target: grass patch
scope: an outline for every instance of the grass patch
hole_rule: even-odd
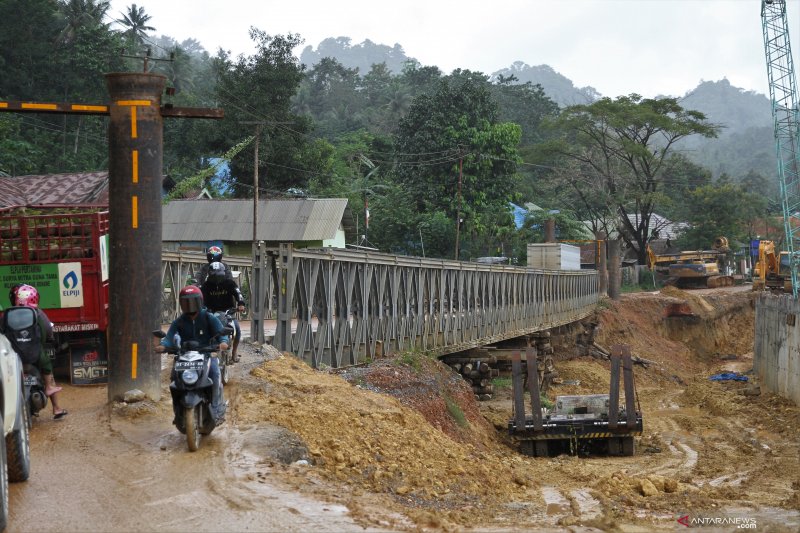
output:
[[[444,398],[449,415],[450,415],[459,427],[464,428],[470,427],[466,418],[464,413],[460,407],[455,401],[448,397]]]
[[[407,351],[409,352],[404,352],[398,355],[395,361],[397,365],[404,366],[412,368],[416,372],[420,372],[423,368],[423,360],[429,357],[423,352]]]
[[[541,406],[545,408],[550,409],[554,406],[554,402],[550,400],[545,396],[540,394],[540,398]]]
[[[511,388],[512,384],[512,379],[509,377],[497,377],[492,379],[492,383],[495,389],[507,389]]]

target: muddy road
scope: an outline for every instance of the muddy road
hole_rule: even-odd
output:
[[[241,430],[231,420],[203,440],[201,448],[197,453],[188,453],[185,438],[170,424],[172,417],[168,391],[160,403],[108,406],[106,387],[72,387],[65,384],[62,402],[71,412],[65,420],[54,421],[50,412],[34,421],[31,436],[32,472],[28,482],[10,484],[10,515],[8,531],[305,531],[313,530],[362,531],[347,515],[347,509],[342,506],[317,500],[271,480],[269,470],[260,462],[274,451],[266,448],[275,432],[263,427],[256,435]],[[233,383],[226,390],[226,398],[236,403],[236,379],[260,359],[253,350],[247,350],[242,363],[232,367]]]
[[[598,341],[607,346],[622,341],[650,365],[633,367],[645,425],[633,457],[578,457],[532,458],[518,454],[505,429],[511,414],[510,391],[499,382],[494,400],[477,403],[466,382],[444,365],[421,354],[409,354],[342,371],[314,371],[293,357],[247,346],[225,393],[231,404],[226,424],[204,439],[198,453],[188,453],[184,437],[173,428],[165,367],[162,401],[107,405],[105,387],[65,387],[64,402],[71,414],[63,421],[35,420],[32,431],[32,472],[30,481],[11,485],[9,531],[617,531],[671,531],[684,528],[679,519],[705,531],[730,531],[740,528],[779,532],[800,530],[800,408],[760,389],[752,369],[753,308],[747,292],[661,293],[626,295],[620,302],[605,302],[598,312]],[[547,396],[607,392],[610,364],[561,347],[555,355],[560,381]],[[695,313],[689,317],[664,317],[665,306],[683,300]],[[740,372],[748,381],[710,381],[709,376],[725,371]]]

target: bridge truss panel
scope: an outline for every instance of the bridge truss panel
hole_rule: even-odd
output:
[[[599,282],[596,271],[552,271],[331,249],[317,250],[298,250],[283,244],[279,249],[267,250],[269,278],[276,280],[277,329],[274,344],[279,350],[292,352],[315,367],[325,366],[336,367],[357,364],[403,350],[421,350],[443,355],[567,324],[586,317],[592,312],[599,298]]]

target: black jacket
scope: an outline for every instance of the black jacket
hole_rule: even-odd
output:
[[[209,311],[213,312],[220,311],[224,311],[240,305],[245,306],[244,299],[237,285],[233,280],[225,279],[222,283],[216,284],[208,280],[200,287],[203,294],[204,304]]]

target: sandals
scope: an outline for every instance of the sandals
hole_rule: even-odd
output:
[[[62,409],[61,411],[55,414],[54,415],[54,420],[60,420],[64,418],[68,413],[69,412],[65,409]]]

